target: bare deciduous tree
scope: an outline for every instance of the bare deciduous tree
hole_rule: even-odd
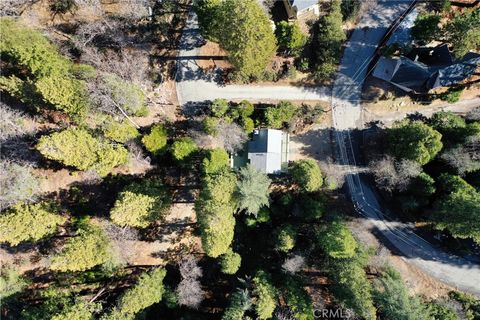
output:
[[[243,148],[244,143],[247,141],[248,137],[247,135],[241,127],[234,123],[228,123],[224,121],[219,121],[219,123],[217,126],[217,135],[216,137],[223,146],[224,149],[231,153],[233,153]]]
[[[2,102],[0,102],[0,141],[23,135],[27,133],[31,133],[33,132],[28,132],[24,125],[24,123],[28,118],[21,112],[12,109]]]
[[[299,255],[294,255],[294,256],[286,258],[283,264],[282,263],[282,268],[285,272],[289,273],[294,274],[300,271],[305,265],[305,258]]]
[[[136,250],[136,246],[134,242],[138,240],[138,231],[135,229],[127,226],[123,227],[117,225],[110,222],[111,221],[103,220],[101,223],[105,234],[110,241],[112,252],[113,259],[116,264],[121,265],[126,265],[131,258],[135,255]]]
[[[202,270],[197,264],[197,260],[191,255],[184,257],[179,264],[179,268],[182,279],[177,288],[176,291],[178,299],[178,303],[185,306],[196,309],[199,307],[204,298],[205,293],[202,288],[199,279],[202,275]]]
[[[374,175],[378,187],[386,191],[391,192],[395,190],[404,191],[408,186],[412,178],[417,177],[422,171],[421,165],[416,162],[408,160],[395,161],[395,159],[389,156],[383,158],[370,164],[370,170]]]
[[[441,158],[445,161],[451,166],[457,170],[458,174],[462,175],[462,176],[469,172],[471,172],[480,169],[480,137],[476,136],[470,136],[467,140],[463,145],[452,148],[448,150],[441,155]]]
[[[33,173],[32,166],[25,164],[19,164],[12,161],[3,159],[4,160],[0,160],[0,210],[2,210],[13,204],[20,202],[25,202],[34,201],[39,191],[39,182],[37,177]]]
[[[26,7],[27,5],[32,3],[32,1],[30,0],[3,0],[1,1],[0,2],[0,16],[19,16]]]

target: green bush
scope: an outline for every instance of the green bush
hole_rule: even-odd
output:
[[[15,268],[8,266],[7,267],[3,266],[0,271],[0,299],[4,300],[6,298],[16,293],[20,292],[27,286],[27,282],[20,274]]]
[[[345,224],[335,221],[325,227],[321,228],[317,235],[319,245],[326,254],[332,258],[339,259],[352,258],[355,254],[358,245],[352,234]]]
[[[310,192],[318,191],[321,187],[323,183],[323,178],[318,164],[315,160],[311,159],[307,159],[305,160],[300,160],[294,163],[290,169],[290,172],[294,181],[305,191]]]
[[[167,138],[168,138],[166,130],[162,124],[156,124],[150,129],[150,133],[143,136],[142,141],[143,144],[148,151],[155,155],[158,155],[164,151],[167,144]]]
[[[90,222],[80,229],[79,229],[74,237],[70,238],[60,252],[52,257],[51,270],[64,272],[71,271],[84,271],[107,262],[111,259],[110,248],[111,250],[109,241],[106,237],[101,228]]]
[[[230,301],[230,305],[225,311],[224,315],[222,316],[222,320],[243,320],[245,312],[251,307],[251,298],[247,289],[243,290],[237,289],[231,296]]]
[[[88,303],[84,301],[78,301],[71,306],[65,307],[63,311],[59,313],[54,315],[50,320],[94,320],[94,313],[101,310],[101,305],[94,303]]]
[[[258,213],[257,216],[248,216],[245,220],[246,225],[250,227],[253,227],[260,223],[264,223],[269,221],[271,220],[270,216],[270,212],[269,208],[265,207],[262,207]]]
[[[244,130],[247,134],[249,134],[253,132],[255,128],[255,125],[253,119],[249,118],[242,118],[241,120],[241,124]]]
[[[17,245],[22,242],[27,241],[37,241],[55,232],[58,226],[66,222],[66,218],[55,213],[51,206],[45,203],[38,203],[36,204],[19,204],[11,208],[10,208],[0,215],[0,242],[7,242],[11,245]]]
[[[220,261],[221,271],[226,274],[234,274],[237,272],[241,265],[241,256],[237,253],[230,250],[224,254],[220,257]]]
[[[300,199],[302,214],[306,221],[318,221],[322,217],[326,210],[326,198],[316,195],[303,194]]]
[[[216,117],[223,117],[227,112],[229,108],[229,104],[227,100],[225,99],[216,99],[212,101],[211,106],[210,105],[212,115]]]
[[[129,121],[125,120],[121,122],[116,121],[112,119],[112,120],[107,123],[102,129],[105,136],[109,139],[120,143],[124,143],[130,140],[134,139],[139,136],[139,132]]]
[[[460,99],[460,97],[464,90],[464,88],[450,88],[447,92],[440,95],[440,99],[446,101],[450,103],[455,103],[459,101]]]
[[[272,283],[271,276],[263,270],[258,271],[253,279],[253,284],[254,288],[253,293],[257,298],[255,302],[255,308],[257,315],[257,319],[267,319],[271,318],[277,304],[277,292],[275,288]]]
[[[206,155],[202,162],[203,171],[206,175],[217,173],[223,169],[230,166],[230,159],[228,154],[225,150],[221,149],[214,149],[212,150],[208,150]]]
[[[280,129],[286,127],[292,119],[297,111],[297,107],[290,102],[286,101],[282,101],[276,106],[272,107],[268,107],[265,111],[265,119],[266,125],[270,128]]]
[[[219,122],[218,118],[212,117],[206,117],[203,121],[203,125],[204,131],[208,134],[212,136],[216,136],[218,133],[217,127]]]
[[[58,161],[68,166],[72,166],[80,170],[94,170],[101,176],[105,176],[112,171],[114,167],[126,163],[128,159],[128,151],[123,147],[100,140],[94,137],[86,129],[70,128],[62,131],[53,133],[47,136],[42,136],[39,141],[36,147],[39,152],[48,159]]]
[[[171,152],[173,156],[177,161],[181,161],[185,160],[194,153],[198,150],[198,148],[192,138],[186,137],[185,137],[177,140],[173,143],[171,148]]]
[[[314,320],[314,314],[313,304],[309,294],[305,291],[304,286],[302,282],[299,278],[292,276],[287,276],[286,281],[284,281],[284,288],[283,293],[285,301],[289,308],[293,311],[295,319],[302,320]]]
[[[164,215],[169,203],[169,196],[164,186],[159,180],[148,179],[138,183],[133,183],[126,187],[119,195],[110,213],[113,222],[121,226],[127,226],[144,228],[153,222],[159,219]]]
[[[282,252],[287,252],[291,250],[295,246],[297,233],[296,229],[291,225],[286,225],[277,232],[277,236],[276,249]]]
[[[302,32],[298,23],[297,22],[291,23],[284,21],[280,21],[277,25],[275,31],[276,38],[279,45],[282,49],[286,51],[288,55],[296,56],[300,54],[301,51],[307,40],[307,38]]]

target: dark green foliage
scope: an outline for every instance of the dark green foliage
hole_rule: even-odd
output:
[[[218,19],[218,25],[222,26],[218,30],[218,38],[220,46],[228,52],[228,59],[235,69],[237,73],[237,77],[247,81],[253,78],[260,78],[276,49],[276,41],[270,23],[269,19],[257,1],[253,0],[226,0],[222,2],[217,15]]]
[[[6,298],[16,293],[20,292],[27,286],[27,282],[19,273],[15,268],[7,266],[3,266],[0,271],[0,299],[4,300]]]
[[[101,310],[101,305],[96,303],[90,303],[83,301],[79,300],[71,305],[65,306],[62,312],[55,314],[50,320],[94,320],[94,313]]]
[[[258,271],[253,279],[253,287],[254,285],[253,293],[256,298],[255,303],[255,308],[257,316],[257,319],[267,319],[271,318],[274,310],[277,304],[277,291],[272,283],[271,276],[263,270]]]
[[[266,125],[270,128],[278,129],[286,127],[292,119],[296,113],[297,107],[290,102],[286,101],[281,101],[277,106],[273,106],[269,107],[265,110],[265,119]]]
[[[271,181],[266,174],[260,172],[250,165],[248,165],[240,169],[240,177],[237,183],[237,189],[236,198],[238,202],[239,209],[244,210],[249,214],[257,215],[262,206],[269,206],[269,188]]]
[[[220,259],[220,264],[222,272],[226,274],[235,274],[238,270],[240,268],[241,262],[241,257],[238,253],[234,252],[230,249],[229,251],[222,255]]]
[[[128,226],[144,228],[160,218],[165,214],[169,204],[169,196],[161,181],[152,179],[143,179],[141,183],[133,183],[126,187],[119,195],[110,213],[113,222],[121,226]]]
[[[334,261],[331,266],[331,274],[330,279],[332,283],[332,288],[335,298],[344,304],[347,308],[351,308],[358,316],[370,320],[376,319],[376,310],[373,304],[372,291],[372,286],[365,273],[364,268],[365,262],[363,258],[358,256],[352,259],[343,259]]]
[[[475,297],[468,294],[457,291],[453,291],[449,292],[449,297],[454,300],[457,301],[462,304],[463,309],[465,312],[468,320],[476,320],[480,318],[480,299],[475,298]]]
[[[217,127],[219,123],[219,119],[214,117],[206,117],[203,121],[202,123],[204,131],[209,135],[213,136],[217,136],[218,132],[217,131]]]
[[[65,14],[69,12],[73,13],[78,7],[75,1],[76,0],[54,0],[50,5],[50,10],[55,13],[58,14]]]
[[[314,76],[317,81],[326,81],[336,71],[336,67],[339,61],[341,52],[341,47],[346,38],[346,36],[342,28],[343,20],[341,9],[341,5],[342,1],[338,0],[331,1],[331,8],[329,14],[323,15],[320,18],[318,24],[317,39],[315,39],[314,47],[316,52],[316,64],[314,72]]]
[[[290,23],[286,21],[280,21],[277,25],[275,31],[276,38],[279,45],[281,49],[282,49],[289,55],[295,56],[299,55],[302,49],[306,42],[306,36],[302,32],[297,22]]]
[[[460,320],[460,318],[455,311],[444,305],[439,303],[438,303],[433,302],[428,304],[429,314],[433,319],[438,320]]]
[[[441,16],[434,14],[421,14],[417,16],[417,17],[411,31],[412,37],[416,40],[421,42],[428,43],[432,41],[437,38],[438,38],[440,30],[439,25]]]
[[[446,101],[450,103],[455,103],[459,101],[464,89],[463,87],[458,87],[460,88],[449,88],[446,92],[439,95],[439,98],[444,101]]]
[[[464,134],[466,133],[466,122],[461,116],[457,115],[452,112],[446,112],[442,111],[434,114],[433,115],[430,120],[430,123],[433,128],[441,133],[443,138],[452,141],[460,142],[465,138]]]
[[[213,116],[218,117],[223,117],[227,112],[229,108],[229,105],[227,100],[225,99],[215,99],[214,101],[213,99],[211,106],[211,112]]]
[[[221,0],[199,0],[194,2],[193,9],[197,14],[200,28],[203,36],[208,39],[212,41],[218,41],[219,16],[221,13],[220,9]]]
[[[256,216],[250,216],[246,217],[245,222],[247,226],[252,227],[256,226],[260,223],[268,222],[271,220],[270,217],[270,212],[269,208],[265,207],[262,207],[259,212]]]
[[[296,241],[297,231],[292,225],[287,225],[285,226],[280,228],[277,232],[277,234],[276,249],[283,252],[287,252],[291,250],[295,245]]]
[[[46,203],[38,203],[36,204],[19,204],[7,210],[0,215],[0,242],[7,242],[11,245],[17,245],[22,242],[27,241],[37,241],[55,232],[58,226],[66,222],[66,218],[61,216],[56,213],[52,206]]]
[[[252,303],[249,291],[247,289],[243,290],[237,289],[231,296],[230,301],[230,305],[225,311],[224,315],[222,316],[222,320],[242,320],[246,310],[250,309]]]
[[[287,276],[284,285],[283,296],[288,307],[292,310],[294,314],[296,319],[301,320],[314,320],[314,311],[312,301],[309,294],[305,290],[302,283],[301,279],[293,276]]]
[[[167,144],[167,132],[162,124],[155,124],[150,130],[149,134],[143,136],[142,141],[143,144],[148,151],[155,155],[161,154],[164,151]]]
[[[68,166],[72,166],[80,170],[94,170],[101,176],[105,176],[112,171],[113,168],[127,162],[128,152],[124,147],[101,140],[94,137],[85,129],[74,128],[70,128],[62,131],[43,136],[39,140],[39,142],[36,147],[40,153],[49,159],[58,161]]]
[[[100,227],[91,222],[85,224],[82,228],[77,231],[75,236],[69,239],[65,246],[62,249],[62,251],[52,257],[52,263],[50,267],[51,270],[64,272],[71,271],[84,271],[107,262],[111,259],[110,250],[110,244],[108,240]]]
[[[410,296],[406,287],[399,273],[389,266],[378,280],[375,283],[374,300],[378,307],[378,311],[385,319],[414,320],[424,320],[429,318],[429,311],[423,306],[418,298]]]
[[[463,238],[472,238],[475,242],[480,243],[480,193],[461,178],[446,175],[442,176],[443,184],[443,189],[447,190],[447,194],[439,199],[437,209],[434,213],[432,219],[434,220],[436,228],[442,230],[447,229],[454,237]]]
[[[326,203],[325,205],[326,199],[322,196],[318,195],[306,194],[302,194],[299,202],[301,205],[300,211],[301,209],[300,215],[307,221],[318,221],[322,217],[325,212],[326,208]]]
[[[442,136],[439,132],[435,130],[426,124],[419,122],[414,122],[402,121],[395,124],[396,125],[388,130],[389,149],[391,154],[398,159],[406,159],[415,161],[423,165],[432,160],[443,147],[441,140]]]
[[[171,149],[172,156],[178,161],[183,161],[185,160],[198,150],[198,149],[195,143],[192,139],[188,137],[184,137],[177,140],[172,144]]]
[[[447,42],[452,43],[454,55],[458,58],[462,57],[471,50],[478,50],[480,46],[480,8],[473,8],[473,9],[465,11],[461,13],[456,13],[453,19],[448,22],[444,29]]]
[[[361,2],[360,0],[342,0],[341,5],[341,10],[342,16],[344,21],[353,20],[358,17],[357,16],[360,8]]]
[[[318,191],[321,187],[323,183],[323,178],[318,164],[315,160],[311,159],[307,159],[305,160],[300,160],[295,162],[289,170],[291,174],[293,179],[304,191],[311,192]]]
[[[217,257],[225,253],[229,250],[234,235],[235,219],[233,215],[235,207],[232,196],[236,188],[236,176],[231,172],[229,168],[225,168],[215,174],[211,174],[205,177],[202,191],[199,199],[194,206],[197,214],[203,248],[208,256],[213,257]]]
[[[212,150],[208,150],[206,155],[202,162],[203,168],[204,173],[208,175],[209,174],[213,174],[217,173],[223,169],[229,167],[230,163],[229,155],[225,150],[221,149],[214,149]]]

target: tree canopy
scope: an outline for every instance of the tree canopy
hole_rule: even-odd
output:
[[[298,23],[296,22],[292,23],[285,21],[280,21],[276,26],[275,33],[279,46],[289,55],[295,56],[299,54],[303,46],[305,45],[307,38],[302,32]]]
[[[220,263],[221,269],[223,273],[228,274],[235,274],[238,270],[240,268],[241,262],[241,256],[237,253],[232,250],[230,250],[221,256]]]
[[[238,202],[238,205],[241,210],[245,210],[248,214],[252,214],[256,215],[258,213],[262,206],[269,206],[269,188],[271,181],[266,174],[260,172],[250,165],[248,165],[240,169],[240,177],[237,183],[237,189],[236,198]]]
[[[167,144],[167,132],[162,124],[155,124],[150,130],[150,132],[142,137],[142,142],[146,149],[153,154],[157,155],[164,151]]]
[[[350,258],[354,256],[358,245],[352,234],[345,224],[341,222],[335,221],[325,227],[320,229],[318,233],[318,244],[324,251],[327,255],[333,258],[339,259]]]
[[[52,206],[46,203],[38,203],[36,204],[20,204],[8,209],[0,215],[0,242],[7,242],[11,245],[17,245],[22,242],[27,241],[37,241],[48,235],[52,234],[56,231],[58,226],[66,222],[66,218],[56,213],[52,207]]]
[[[272,283],[271,276],[263,270],[259,270],[253,279],[253,287],[254,285],[253,294],[256,296],[255,307],[258,319],[267,319],[271,318],[277,304],[277,291]]]
[[[393,128],[388,129],[389,150],[392,155],[398,159],[406,159],[415,161],[423,165],[427,163],[433,159],[443,147],[441,140],[442,136],[439,132],[435,130],[426,124],[417,121],[413,122],[405,121],[397,122]]]
[[[198,148],[192,138],[186,137],[185,137],[177,140],[173,143],[171,147],[171,151],[173,156],[175,160],[181,161],[185,160],[195,152],[199,149]]]
[[[297,184],[305,191],[310,192],[318,191],[321,187],[323,183],[323,179],[322,174],[320,168],[318,164],[315,160],[311,159],[306,159],[304,160],[300,160],[294,163],[290,169],[292,177]]]
[[[456,12],[454,18],[450,20],[444,28],[447,41],[453,45],[453,50],[454,54],[457,58],[461,58],[471,50],[478,50],[480,46],[480,8],[473,8],[473,9],[465,11],[461,13]]]

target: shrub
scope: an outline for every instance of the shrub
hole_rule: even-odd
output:
[[[447,92],[440,95],[440,99],[448,102],[449,103],[455,103],[459,101],[460,99],[460,97],[463,92],[464,88],[450,88]]]
[[[167,144],[167,132],[163,125],[159,124],[155,124],[150,130],[149,134],[143,136],[142,141],[143,144],[148,151],[155,155],[157,155],[164,151]]]
[[[253,119],[249,118],[242,118],[241,120],[241,124],[245,132],[245,133],[249,134],[253,132],[255,128],[255,125]]]
[[[211,106],[210,105],[212,115],[216,117],[223,117],[227,112],[229,108],[229,105],[227,100],[225,99],[216,99],[212,101]]]
[[[237,289],[231,296],[230,301],[230,305],[225,311],[224,315],[222,316],[222,320],[243,320],[245,312],[251,307],[251,299],[248,289],[243,290]]]
[[[291,250],[295,246],[296,240],[297,231],[295,229],[292,225],[286,225],[286,226],[280,229],[277,233],[277,240],[276,249],[283,252],[287,252]]]
[[[124,120],[121,122],[116,121],[112,119],[112,120],[107,123],[102,129],[105,136],[110,139],[116,142],[124,143],[135,138],[139,136],[138,130],[128,121]]]
[[[57,230],[57,226],[66,222],[66,218],[56,214],[52,208],[45,203],[40,203],[36,204],[19,204],[9,209],[0,216],[0,242],[7,242],[11,245],[17,245],[22,242],[27,241],[37,241],[48,235],[52,234]]]
[[[262,270],[258,271],[253,279],[254,290],[252,291],[257,298],[255,302],[255,308],[257,315],[257,319],[267,319],[271,318],[276,306],[277,292],[275,288],[272,284],[271,276]]]
[[[212,150],[208,150],[206,155],[202,162],[203,166],[203,170],[204,174],[212,174],[217,173],[221,170],[225,168],[230,166],[230,159],[228,154],[225,150],[221,149],[214,149]]]
[[[250,165],[248,165],[240,169],[240,178],[237,183],[237,191],[236,196],[238,203],[239,210],[244,210],[249,214],[257,215],[262,206],[269,206],[269,188],[271,181],[266,174],[260,172]]]
[[[50,267],[51,270],[64,272],[71,271],[84,271],[105,263],[111,258],[110,253],[110,245],[102,230],[97,226],[92,223],[89,223],[76,232],[74,237],[70,238],[60,252],[52,257],[52,263]]]
[[[323,183],[323,178],[318,164],[315,160],[311,159],[307,159],[305,160],[300,160],[294,163],[290,170],[292,177],[297,184],[305,191],[310,192],[318,191],[321,187]]]
[[[298,23],[297,22],[291,23],[284,21],[280,21],[277,25],[275,31],[276,38],[279,45],[282,49],[286,51],[288,55],[297,56],[306,42],[307,38],[302,32]]]
[[[350,258],[354,256],[358,245],[352,234],[345,224],[340,222],[334,221],[327,226],[321,229],[317,235],[318,239],[318,243],[325,253],[329,256],[336,259],[341,259]]]
[[[0,299],[4,300],[6,298],[16,293],[20,292],[27,286],[27,282],[20,274],[15,268],[9,266],[5,267],[4,265],[0,271]]]
[[[242,118],[246,118],[250,117],[253,113],[254,112],[254,108],[253,104],[246,100],[242,100],[236,107],[236,108],[238,111],[239,116]]]
[[[238,270],[240,268],[241,262],[241,256],[237,253],[236,253],[231,250],[221,256],[220,260],[220,264],[222,272],[226,274],[235,274]]]
[[[125,188],[119,195],[110,213],[113,222],[121,226],[128,226],[144,228],[164,215],[165,211],[169,203],[169,197],[164,187],[160,181],[151,179],[149,180],[144,180],[140,183],[133,183]]]
[[[301,214],[305,219],[307,221],[318,221],[322,217],[326,210],[326,199],[322,196],[303,194],[300,199],[301,208],[302,212]]]
[[[188,137],[184,137],[177,140],[172,144],[171,151],[173,156],[177,161],[181,161],[185,160],[190,156],[197,151],[197,147],[195,143],[192,139]]]
[[[204,131],[208,134],[212,136],[217,136],[218,132],[217,131],[217,127],[219,123],[219,122],[218,118],[212,117],[206,117],[203,121],[203,125]]]
[[[65,307],[63,311],[59,313],[54,315],[50,320],[91,320],[95,319],[93,315],[96,312],[101,310],[101,305],[94,303],[88,303],[84,301],[78,301],[71,306]]]
[[[101,176],[105,176],[112,171],[113,168],[127,162],[128,152],[124,147],[113,144],[94,138],[86,129],[70,128],[62,131],[53,133],[47,136],[42,136],[39,141],[36,147],[40,153],[49,159],[58,161],[68,166],[72,166],[80,170],[94,170]]]
[[[273,107],[268,107],[265,111],[265,117],[266,125],[270,128],[274,128],[279,129],[284,127],[289,124],[296,112],[297,108],[291,103],[286,101],[281,101],[277,106]]]

